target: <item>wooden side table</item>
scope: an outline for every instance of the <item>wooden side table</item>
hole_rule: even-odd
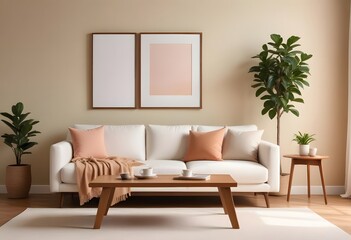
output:
[[[289,158],[291,158],[291,164],[290,173],[289,184],[288,188],[287,201],[289,201],[292,182],[294,170],[295,165],[306,165],[307,167],[307,171],[308,191],[308,198],[310,198],[310,166],[318,166],[319,168],[321,180],[323,191],[324,196],[325,204],[327,204],[327,199],[325,186],[322,168],[322,159],[326,159],[330,157],[326,156],[320,156],[318,155],[313,157],[309,156],[305,156],[297,155],[289,154],[291,155],[284,155],[284,157]]]

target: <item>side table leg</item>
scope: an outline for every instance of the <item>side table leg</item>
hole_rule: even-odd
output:
[[[308,161],[307,166],[307,175],[308,189],[308,198],[312,197],[311,196],[310,189],[310,165]]]
[[[321,162],[318,164],[319,168],[320,174],[322,185],[324,197],[325,203],[327,206],[327,198],[325,186],[323,173],[322,169],[322,165]]]
[[[233,200],[231,193],[230,187],[220,187],[219,190],[221,199],[223,206],[223,207],[227,212],[228,215],[231,222],[232,228],[236,229],[240,229],[237,217]]]
[[[290,195],[292,183],[294,171],[294,165],[295,167],[294,160],[293,158],[291,161],[290,173],[289,182],[288,188],[287,199],[288,202],[290,199]]]
[[[100,229],[103,218],[108,211],[109,207],[108,203],[110,198],[110,195],[112,191],[114,188],[103,188],[100,198],[96,216],[94,227],[94,229]]]

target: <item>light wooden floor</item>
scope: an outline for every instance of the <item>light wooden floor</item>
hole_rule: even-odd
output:
[[[328,196],[328,205],[324,204],[323,196],[319,196],[314,195],[309,199],[304,195],[292,195],[289,203],[286,200],[286,196],[270,196],[271,208],[292,207],[307,207],[350,234],[351,234],[351,199],[344,199],[338,196]],[[132,196],[125,201],[116,205],[116,207],[221,207],[219,198],[214,196],[137,196]],[[27,199],[8,199],[6,194],[0,194],[0,226],[4,224],[27,208],[54,208],[59,207],[60,194],[33,194]],[[263,195],[243,194],[233,196],[236,207],[265,207]],[[65,199],[64,208],[71,208],[80,207],[77,194],[73,196],[68,195]],[[93,200],[81,207],[97,207],[98,202],[97,198]]]

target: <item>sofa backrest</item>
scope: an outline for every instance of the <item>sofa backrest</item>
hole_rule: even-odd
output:
[[[145,147],[145,125],[104,125],[105,136],[105,140],[106,150],[109,156],[114,156],[125,157],[143,161],[146,159],[145,152],[146,152]],[[76,124],[72,127],[79,129],[89,129],[96,128],[102,125],[92,125],[80,124]],[[70,136],[68,136],[68,140],[70,140]]]
[[[147,160],[181,160],[184,156],[186,152],[188,145],[188,136],[190,130],[204,132],[217,130],[221,128],[225,127],[234,131],[254,131],[258,129],[256,125],[224,126],[216,126],[194,125],[147,125],[146,130]],[[224,138],[223,147],[223,155],[224,159],[231,159],[225,156],[230,156],[229,151],[230,146],[226,143],[226,138]]]
[[[146,128],[146,134],[147,138],[146,142],[147,146],[147,160],[181,160],[185,154],[188,144],[188,135],[190,130],[194,130],[191,125],[148,125]]]
[[[142,161],[147,160],[182,160],[187,150],[188,144],[188,136],[190,130],[203,132],[212,131],[225,127],[234,131],[257,131],[257,125],[225,126],[188,125],[104,125],[105,137],[105,142],[107,153],[111,156],[127,157]],[[225,136],[223,144],[223,159],[231,159],[225,156],[230,156],[230,146],[227,144]],[[102,126],[100,125],[75,124],[73,127],[79,129],[90,129]],[[68,133],[67,140],[72,140],[68,131]]]

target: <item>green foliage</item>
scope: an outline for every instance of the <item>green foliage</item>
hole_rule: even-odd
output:
[[[295,141],[299,144],[302,145],[306,145],[312,142],[313,141],[315,141],[315,138],[312,137],[316,135],[315,134],[311,134],[298,132],[298,134],[294,134],[294,138],[293,141]]]
[[[1,119],[2,123],[3,122],[11,129],[13,133],[8,134],[6,133],[1,136],[4,140],[4,143],[12,149],[15,155],[17,165],[21,164],[23,154],[32,154],[28,150],[38,143],[30,141],[30,138],[35,136],[41,132],[33,130],[33,126],[40,122],[32,119],[26,119],[30,113],[23,113],[24,107],[23,103],[19,102],[17,104],[12,106],[11,111],[13,113],[0,112],[1,115],[8,119],[8,120]]]
[[[250,68],[249,72],[254,73],[254,81],[256,83],[251,86],[256,89],[256,97],[262,96],[260,99],[264,101],[263,106],[262,115],[268,114],[270,118],[279,117],[285,112],[290,112],[299,117],[299,113],[296,109],[294,103],[305,103],[301,96],[300,88],[304,88],[304,86],[310,86],[306,79],[310,73],[307,61],[313,56],[304,52],[294,49],[300,46],[297,42],[300,38],[296,36],[291,36],[285,43],[281,36],[277,34],[273,34],[269,37],[273,40],[262,46],[262,51],[257,55],[253,57],[259,59],[259,64]]]

